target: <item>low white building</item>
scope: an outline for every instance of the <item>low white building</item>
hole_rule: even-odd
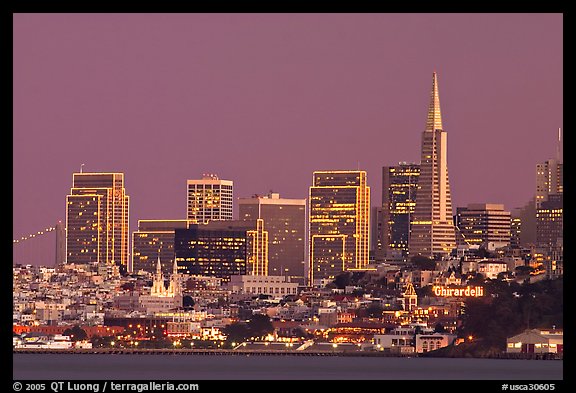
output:
[[[501,261],[489,260],[484,260],[477,263],[477,271],[487,278],[492,279],[496,279],[499,273],[506,272],[508,271],[508,267],[506,262]]]
[[[417,334],[415,341],[415,351],[418,353],[423,353],[439,349],[447,346],[452,344],[456,338],[455,335],[439,333],[434,333],[430,334]]]
[[[243,293],[257,295],[262,294],[277,297],[282,297],[286,295],[296,295],[298,291],[298,283],[291,282],[284,276],[266,276],[244,275],[232,275],[230,281],[227,285],[229,290],[233,293]]]
[[[563,330],[547,330],[531,329],[507,339],[507,353],[563,353]]]
[[[433,330],[425,324],[415,323],[397,327],[387,334],[377,334],[373,336],[373,341],[374,349],[381,351],[399,353],[414,353],[416,349],[416,345],[415,338],[422,334],[415,335],[418,327],[418,333],[425,333],[426,336],[434,335]]]

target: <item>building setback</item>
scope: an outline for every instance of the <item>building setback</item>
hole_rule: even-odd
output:
[[[422,134],[422,144],[419,183],[419,187],[416,197],[416,205],[411,220],[411,231],[409,239],[409,256],[421,255],[434,258],[448,256],[456,246],[456,241],[447,164],[447,132],[443,130],[438,89],[437,75],[434,71],[430,102],[426,126]]]
[[[196,221],[199,223],[206,223],[210,221],[229,220],[233,220],[233,181],[219,179],[217,175],[212,174],[208,175],[205,174],[201,180],[187,180],[187,219]]]
[[[84,264],[95,263],[109,265],[116,265],[127,269],[128,265],[129,245],[129,198],[125,193],[123,173],[74,173],[72,189],[66,199],[67,206],[66,213],[66,263]]]
[[[341,272],[352,269],[362,269],[368,265],[369,255],[370,189],[366,182],[366,171],[316,171],[313,175],[313,184],[310,188],[309,203],[310,283],[320,279],[332,279]]]
[[[306,210],[306,199],[296,199],[280,198],[279,193],[271,193],[266,196],[256,195],[250,198],[238,198],[239,212],[239,219],[253,221],[257,219],[263,219],[265,228],[268,233],[268,274],[275,275],[284,275],[304,277]]]

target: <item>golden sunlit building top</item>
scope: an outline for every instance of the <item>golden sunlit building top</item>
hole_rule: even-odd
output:
[[[311,282],[317,279],[333,278],[343,271],[350,269],[362,269],[368,265],[369,253],[370,188],[366,183],[366,171],[316,171],[313,175],[313,184],[310,188],[309,195],[309,225],[310,267],[309,278]]]
[[[195,220],[200,223],[206,223],[210,221],[233,220],[233,182],[229,180],[220,180],[217,175],[211,174],[207,175],[205,174],[202,179],[187,181],[187,220]]]
[[[127,268],[129,251],[129,198],[125,193],[123,173],[94,172],[73,173],[73,183],[70,193],[67,197],[66,222],[66,263],[84,264],[97,263],[102,264],[117,265]]]

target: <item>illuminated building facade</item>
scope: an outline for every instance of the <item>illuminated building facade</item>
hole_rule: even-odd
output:
[[[447,162],[447,133],[443,130],[439,100],[437,76],[434,71],[432,89],[426,126],[422,136],[422,143],[419,183],[414,212],[411,217],[411,226],[409,240],[409,256],[421,255],[428,257],[443,257],[449,255],[456,245]]]
[[[320,279],[332,279],[341,272],[351,269],[362,269],[368,265],[369,255],[370,189],[366,182],[367,178],[365,171],[315,171],[313,175],[313,183],[309,191],[309,205],[310,283]]]
[[[563,194],[550,194],[547,201],[542,202],[537,210],[536,219],[536,247],[541,250],[548,259],[563,260]]]
[[[67,263],[83,264],[96,263],[104,265],[116,265],[127,269],[129,261],[129,197],[125,193],[123,173],[73,173],[73,183],[70,193],[67,197],[66,222],[66,259]]]
[[[203,175],[202,180],[187,180],[187,219],[196,221],[199,223],[206,223],[210,221],[225,220],[233,220],[233,182],[228,180],[220,180],[217,175],[209,174],[211,175]]]
[[[132,260],[130,272],[146,271],[150,273],[154,273],[156,269],[156,260],[160,258],[163,274],[169,274],[174,263],[174,234],[176,228],[186,228],[188,224],[194,222],[189,220],[138,220],[138,231],[133,232],[132,241]]]
[[[268,274],[275,275],[284,275],[304,277],[305,243],[306,213],[306,199],[296,199],[280,198],[279,193],[271,193],[266,196],[256,195],[250,198],[238,198],[239,220],[250,220],[263,219],[268,235],[268,249],[269,253],[268,268]]]
[[[382,245],[388,255],[392,251],[397,250],[401,255],[406,256],[408,252],[408,245],[410,229],[410,218],[414,212],[416,204],[416,198],[418,187],[418,181],[420,173],[420,164],[400,162],[397,166],[387,166],[383,167],[382,196],[382,213],[383,217],[382,228]]]
[[[384,247],[384,223],[383,208],[380,206],[373,206],[371,209],[371,220],[370,231],[371,247],[370,256],[371,260],[373,259],[375,263],[384,262],[386,254]]]
[[[563,164],[562,141],[562,132],[560,128],[558,131],[557,152],[555,159],[550,159],[542,163],[536,164],[536,208],[540,207],[541,203],[548,200],[550,194],[563,194]]]
[[[504,205],[500,204],[468,204],[468,207],[457,207],[456,224],[468,245],[487,245],[491,242],[495,243],[500,247],[504,247],[510,245],[511,235],[511,213],[504,210]]]
[[[268,231],[264,231],[264,220],[260,218],[256,220],[256,229],[247,231],[247,242],[248,248],[247,252],[248,260],[248,271],[251,275],[258,276],[268,276],[269,260],[269,251],[268,246],[269,242],[268,235]]]
[[[266,250],[259,250],[257,245],[263,245],[262,241],[253,241],[259,239],[263,240],[268,235],[263,233],[264,229],[262,225],[258,226],[257,221],[246,221],[235,220],[231,221],[213,221],[206,224],[189,224],[187,229],[175,228],[175,241],[174,246],[176,262],[178,266],[179,272],[191,275],[208,276],[221,278],[223,282],[229,282],[231,275],[241,275],[250,274],[255,271],[264,270],[264,266],[255,266],[253,264],[267,260]]]
[[[511,229],[510,246],[513,248],[520,248],[522,243],[521,241],[522,227],[521,208],[515,208],[511,213]]]

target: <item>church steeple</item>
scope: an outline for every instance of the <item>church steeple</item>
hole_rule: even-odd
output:
[[[156,273],[154,277],[153,285],[151,290],[151,294],[154,295],[159,295],[164,293],[165,291],[164,283],[164,279],[161,268],[160,256],[158,256],[157,264]]]
[[[430,101],[426,125],[426,131],[443,130],[441,115],[440,107],[440,103],[438,91],[438,85],[437,76],[436,72],[433,72],[433,80],[432,89],[430,97]]]
[[[167,291],[168,295],[172,296],[179,295],[181,294],[180,277],[178,273],[178,268],[176,260],[174,260],[173,268],[173,272],[172,275],[170,279],[169,287]]]
[[[161,264],[160,257],[159,255],[157,261],[156,274],[158,277],[162,275],[161,268]]]

